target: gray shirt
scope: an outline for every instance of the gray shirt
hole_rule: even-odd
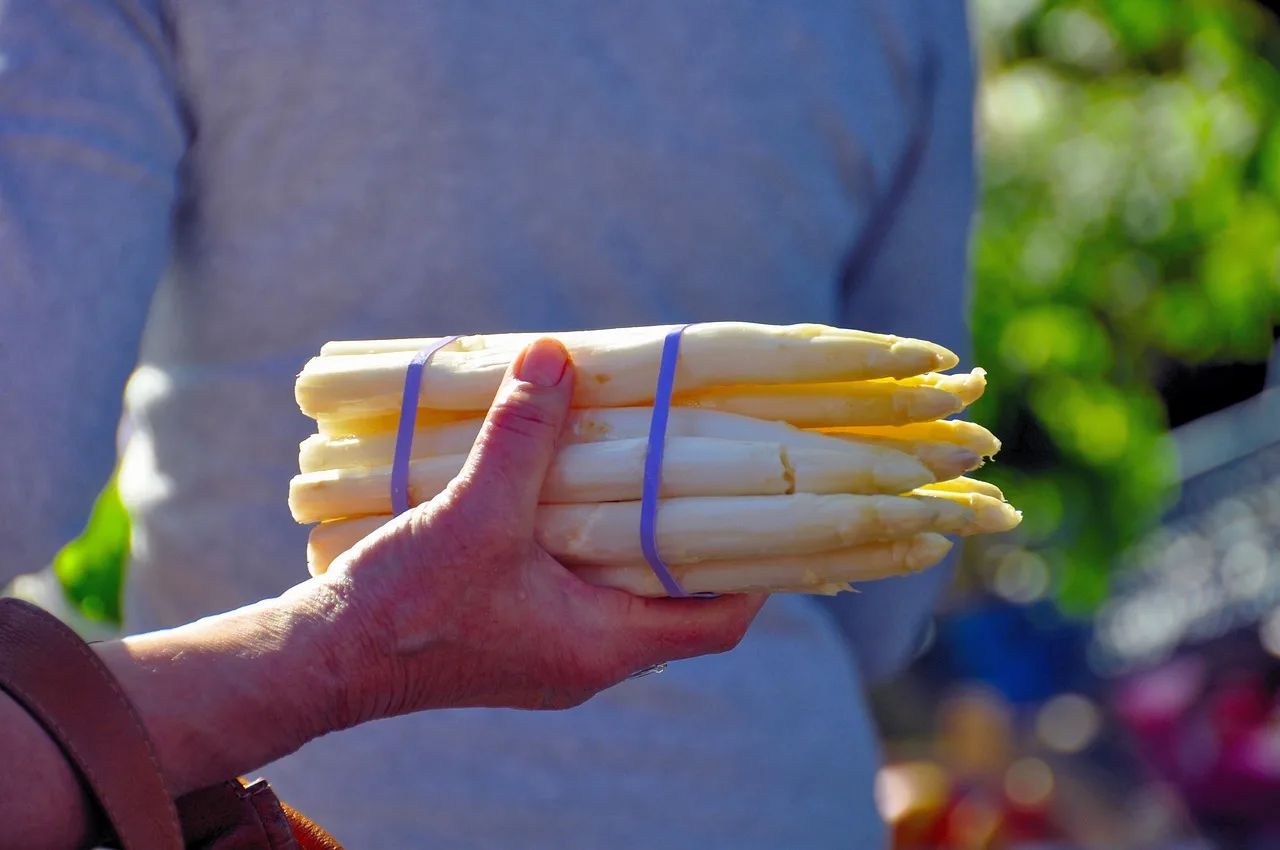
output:
[[[292,378],[327,339],[616,326],[699,320],[818,321],[927,337],[963,351],[966,246],[973,195],[970,55],[961,1],[759,3],[740,0],[380,0],[0,0],[0,428],[12,449],[0,485],[0,579],[41,566],[83,523],[90,501],[116,461],[115,429],[124,410],[129,427],[120,487],[136,525],[125,606],[130,630],[172,625],[276,593],[304,578],[305,529],[292,523],[285,500],[299,442],[311,429],[293,405]],[[871,798],[878,753],[861,692],[863,678],[890,670],[910,653],[945,571],[874,584],[825,611],[810,598],[775,598],[739,650],[621,686],[570,712],[455,711],[385,721],[318,741],[265,771],[283,796],[352,847],[816,848],[877,846],[885,838]]]

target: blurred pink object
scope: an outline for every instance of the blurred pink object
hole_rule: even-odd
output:
[[[1133,735],[1138,750],[1151,768],[1180,791],[1190,809],[1204,816],[1245,818],[1257,825],[1280,824],[1280,811],[1275,803],[1280,796],[1280,729],[1276,702],[1258,673],[1235,671],[1213,676],[1201,658],[1181,658],[1133,677],[1118,690],[1115,702],[1117,715]]]

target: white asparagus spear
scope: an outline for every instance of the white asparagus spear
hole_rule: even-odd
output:
[[[861,381],[808,384],[742,385],[720,386],[675,395],[672,400],[673,408],[689,408],[732,413],[762,420],[784,422],[804,430],[865,425],[896,425],[936,420],[960,412],[965,406],[980,397],[985,386],[982,369],[966,375],[929,375],[897,381]],[[398,426],[399,411],[370,415],[326,415],[318,418],[322,434],[393,433]],[[430,426],[483,416],[483,411],[455,411],[422,406],[415,412],[418,426]]]
[[[752,558],[813,553],[927,532],[954,534],[970,526],[975,518],[972,508],[949,500],[911,496],[794,494],[773,496],[703,497],[662,500],[657,508],[657,549],[666,563],[677,564],[729,558]],[[541,545],[562,562],[601,564],[632,563],[642,559],[639,536],[640,505],[636,502],[544,506],[539,509],[535,535]]]
[[[397,434],[390,432],[360,435],[328,436],[321,433],[310,436],[299,445],[299,470],[304,473],[333,469],[381,466],[390,464],[393,460]],[[413,460],[470,452],[483,424],[484,419],[473,418],[457,422],[426,426],[414,429],[410,456]]]
[[[780,443],[787,446],[839,451],[845,449],[861,452],[869,459],[896,460],[903,452],[799,429],[784,422],[769,421],[718,411],[674,407],[670,412],[666,431],[667,437],[695,437]],[[391,464],[394,455],[396,433],[391,432],[336,437],[314,434],[300,445],[299,467],[302,472]],[[652,407],[596,408],[572,411],[561,437],[564,443],[587,443],[648,437]],[[482,416],[456,422],[421,427],[415,430],[412,442],[411,460],[470,452],[484,421]],[[958,471],[938,478],[952,478],[974,467],[966,466]],[[977,458],[967,452],[965,457],[973,461]]]
[[[802,555],[909,537],[921,533],[957,534],[974,523],[974,511],[969,506],[942,498],[799,494],[782,496],[723,497],[672,499],[659,502],[657,529],[659,552],[669,566],[712,560],[749,559]],[[539,507],[535,533],[540,544],[563,563],[605,565],[642,563],[639,535],[639,502],[581,505],[546,505]],[[307,555],[312,568],[323,570],[331,560],[391,519],[386,515],[328,521],[311,528]]]
[[[940,481],[951,479],[980,468],[984,462],[981,456],[962,447],[946,443],[918,443],[894,446],[887,443],[879,448],[891,450],[900,450],[914,457],[933,473],[936,479]]]
[[[930,373],[898,379],[882,379],[861,381],[756,385],[720,386],[678,394],[681,403],[695,405],[702,396],[717,399],[727,396],[752,398],[756,404],[765,405],[771,397],[787,400],[812,396],[837,396],[845,398],[865,398],[868,403],[884,405],[910,412],[930,398],[939,398],[931,393],[917,393],[912,391],[923,388],[948,393],[956,397],[960,406],[966,406],[978,400],[985,393],[986,381],[985,369],[976,368],[967,373],[953,374]],[[773,416],[762,416],[759,418],[780,418]],[[836,427],[832,426],[800,426],[805,427]],[[791,416],[781,417],[790,420]]]
[[[900,379],[897,385],[912,387],[926,386],[950,392],[960,397],[965,405],[973,404],[984,394],[986,385],[986,373],[984,369],[976,368],[967,373],[957,374],[942,374],[932,373]]]
[[[934,474],[935,478],[940,481],[956,478],[983,466],[983,456],[964,447],[950,442],[931,442],[908,440],[894,440],[878,437],[866,437],[858,435],[830,432],[814,432],[838,439],[855,446],[898,451],[913,456]]]
[[[999,488],[991,483],[968,477],[956,477],[950,479],[940,480],[922,487],[931,491],[944,491],[960,493],[975,493],[990,497],[1005,502],[1005,496]]]
[[[769,384],[799,382],[844,381],[911,376],[953,366],[958,361],[954,354],[930,342],[887,336],[882,337],[820,325],[777,326],[730,322],[693,325],[686,331],[674,380],[677,392],[727,384]],[[369,354],[319,356],[308,362],[295,383],[295,397],[302,412],[311,417],[372,417],[399,412],[405,373],[413,354],[409,350]],[[568,336],[567,346],[577,371],[573,405],[580,407],[637,405],[652,402],[664,333],[661,328],[638,332],[601,331]],[[487,410],[518,347],[501,345],[461,351],[465,346],[451,345],[438,352],[424,368],[419,406],[442,410]]]
[[[790,448],[778,443],[675,437],[666,439],[660,495],[664,498],[703,496],[742,496],[799,493],[871,493],[900,494],[934,481],[933,474],[915,459],[904,454],[873,457],[838,446],[835,451],[802,447]],[[642,497],[647,439],[632,439],[561,446],[548,471],[540,497],[543,504],[635,501]],[[389,466],[359,467],[299,474],[291,482],[289,502],[295,520],[302,523],[391,512]],[[408,496],[411,507],[426,502],[445,489],[463,468],[468,455],[458,454],[411,461],[408,471]]]
[[[958,394],[926,385],[909,386],[887,381],[864,381],[764,386],[725,386],[674,396],[672,405],[726,411],[761,419],[784,421],[801,428],[822,428],[855,425],[898,425],[912,422],[936,420],[960,412],[966,405]]]
[[[957,532],[963,536],[1000,533],[1009,531],[1021,524],[1022,514],[1012,506],[1000,499],[975,491],[966,492],[927,488],[921,488],[912,492],[922,497],[948,501],[966,506],[973,510],[974,518],[970,524]]]
[[[313,577],[326,572],[334,560],[349,550],[357,543],[376,531],[392,520],[392,516],[384,515],[344,519],[323,522],[313,527],[309,532],[307,550],[308,570]]]
[[[669,567],[688,593],[783,592],[829,594],[844,590],[850,582],[869,581],[921,571],[939,563],[953,544],[941,535],[926,533],[895,540],[867,544],[807,555],[785,555],[762,559],[715,560]],[[388,521],[390,517],[370,517],[325,524],[313,529],[308,548],[308,568],[312,576],[323,574],[337,558]],[[579,565],[569,567],[586,581],[644,596],[664,596],[663,588],[646,562],[610,565]]]
[[[899,441],[946,442],[962,446],[984,457],[990,458],[998,454],[1001,447],[1000,441],[987,429],[975,423],[959,420],[943,420],[930,422],[909,423],[898,426],[849,426],[837,428],[820,428],[819,432],[832,436],[849,437],[865,437]]]
[[[675,325],[654,325],[611,329],[597,329],[547,332],[522,332],[463,335],[455,342],[455,350],[475,351],[482,350],[518,350],[544,336],[553,336],[567,345],[599,345],[601,338],[610,343],[624,337],[651,339],[656,336],[665,336]],[[397,352],[417,352],[442,338],[420,338],[331,341],[323,344],[320,356],[348,355]],[[891,344],[900,337],[859,330],[819,325],[828,332],[879,344]],[[954,356],[943,347],[928,343],[936,348],[944,360],[952,365],[938,367],[944,369],[955,365]],[[813,327],[813,325],[798,325],[792,327]]]
[[[399,411],[383,413],[371,416],[353,415],[322,415],[316,418],[317,430],[321,435],[335,437],[382,434],[394,437],[399,425]],[[447,411],[418,408],[415,417],[415,428],[426,428],[468,421],[484,415],[484,411]]]
[[[567,345],[596,344],[604,337],[611,343],[623,338],[651,338],[656,335],[665,335],[674,325],[655,325],[623,328],[542,332],[516,332],[462,335],[453,345],[454,350],[462,351],[503,350],[518,350],[543,337],[552,336]],[[416,352],[442,339],[436,338],[417,338],[329,341],[322,346],[319,356],[333,356],[401,352]]]
[[[941,535],[925,533],[894,541],[873,543],[809,555],[778,556],[764,559],[718,560],[674,567],[671,571],[686,593],[733,593],[756,592],[831,595],[848,590],[850,583],[878,580],[918,572],[940,563],[952,547],[951,541]],[[620,589],[639,596],[660,597],[667,594],[648,563],[610,566],[582,565],[571,568],[579,577],[592,584]]]

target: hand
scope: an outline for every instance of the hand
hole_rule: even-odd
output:
[[[325,573],[274,598],[175,628],[98,644],[94,649],[115,675],[149,732],[170,791],[177,796],[242,774],[286,755],[317,736],[372,720],[432,708],[475,706],[552,709],[571,707],[654,663],[729,650],[739,642],[764,601],[760,596],[727,596],[712,600],[646,599],[584,583],[537,545],[533,533],[536,504],[568,407],[574,374],[563,346],[546,340],[533,344],[512,366],[464,470],[442,495],[395,520],[342,557]],[[40,836],[20,845],[82,843],[92,827],[92,807],[61,752],[17,704],[0,692],[0,752],[11,752],[24,769],[0,784],[0,819],[10,836]]]
[[[728,651],[738,644],[765,599],[759,595],[739,595],[710,599],[647,599],[583,582],[540,547],[534,539],[534,519],[540,491],[570,405],[574,369],[562,344],[540,339],[515,359],[463,470],[443,493],[385,526],[342,557],[318,580],[340,600],[345,626],[336,631],[347,652],[337,666],[349,684],[343,726],[431,708],[484,706],[556,710],[575,706],[639,670],[660,662]]]

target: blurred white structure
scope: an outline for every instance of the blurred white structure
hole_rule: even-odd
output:
[[[1179,458],[1182,493],[1164,523],[1131,551],[1118,573],[1114,594],[1096,619],[1095,660],[1100,670],[1113,672],[1160,662],[1180,648],[1210,640],[1237,630],[1263,627],[1264,639],[1280,626],[1265,627],[1280,611],[1280,347],[1276,349],[1264,391],[1248,400],[1175,429],[1171,435]]]
[[[39,572],[18,577],[8,586],[0,590],[0,596],[16,597],[32,603],[53,614],[66,623],[87,641],[104,640],[118,636],[118,632],[107,625],[89,620],[81,615],[68,600],[53,570],[49,567]]]

